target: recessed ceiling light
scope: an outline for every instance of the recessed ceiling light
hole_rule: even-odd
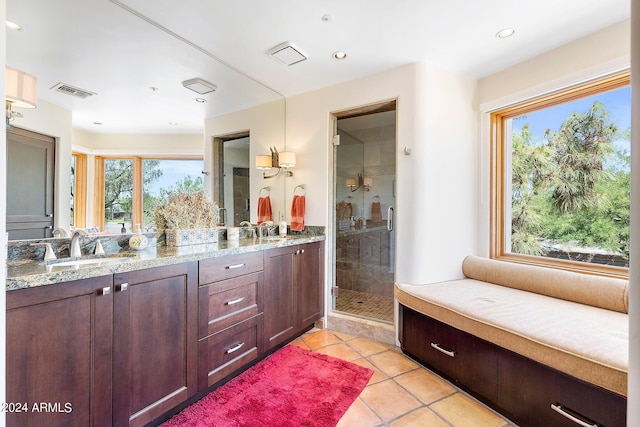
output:
[[[195,98],[195,101],[199,103],[206,103],[207,101],[206,99],[202,98]]]
[[[157,87],[152,87],[154,86],[150,87],[150,90],[154,92],[160,91],[159,90],[159,88]]]
[[[179,124],[176,122],[169,122],[168,124],[172,126],[176,126]]]
[[[332,21],[333,17],[331,14],[326,14],[321,17],[322,22],[329,23]]]
[[[10,21],[5,21],[5,24],[6,28],[15,31],[23,31],[23,27],[20,26],[20,25]]]
[[[93,124],[99,126],[103,124],[102,122],[94,121]]]
[[[513,28],[506,28],[497,32],[495,36],[502,39],[510,37],[514,35],[515,33],[515,29]]]
[[[337,51],[333,53],[332,57],[337,60],[343,60],[347,58],[347,53],[342,51]]]

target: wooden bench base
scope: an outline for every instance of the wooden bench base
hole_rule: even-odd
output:
[[[580,425],[618,427],[625,427],[627,398],[575,378],[450,326],[400,304],[400,340],[403,352],[417,360],[523,427],[537,427],[560,426],[575,427]]]

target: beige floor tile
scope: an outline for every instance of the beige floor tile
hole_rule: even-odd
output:
[[[334,332],[336,331],[332,332],[339,338],[344,341],[348,341],[352,340],[356,338],[355,336],[339,332]]]
[[[297,338],[288,344],[289,345],[297,346],[301,348],[309,350],[310,348],[301,338]]]
[[[391,422],[389,427],[449,427],[450,425],[444,421],[436,414],[426,407],[423,407]]]
[[[372,427],[381,425],[382,423],[379,417],[360,399],[356,399],[340,420],[336,427]]]
[[[373,370],[373,374],[368,383],[368,385],[374,384],[381,381],[385,380],[389,378],[386,374],[382,373],[379,369],[366,359],[364,358],[355,360],[351,362],[359,365]]]
[[[357,338],[348,342],[349,346],[357,351],[364,356],[368,356],[385,351],[390,349],[390,346],[385,344],[381,343],[365,338]]]
[[[457,393],[429,406],[431,409],[456,427],[502,427],[507,424],[505,420],[481,404],[462,393]]]
[[[361,355],[343,343],[336,344],[322,347],[313,350],[319,353],[324,354],[348,361],[352,361],[361,358]]]
[[[421,406],[420,402],[408,393],[392,380],[388,380],[365,387],[360,396],[365,403],[370,407],[385,421],[390,420],[404,414]]]
[[[302,340],[312,349],[316,349],[325,346],[339,343],[342,341],[331,332],[327,330],[320,330],[315,332],[309,333],[302,336]]]
[[[454,393],[457,391],[454,387],[436,375],[426,369],[420,368],[395,377],[395,381],[405,388],[415,396],[426,404],[429,404]]]
[[[396,350],[390,350],[385,352],[373,355],[368,358],[369,360],[388,376],[393,377],[418,368],[420,366]]]

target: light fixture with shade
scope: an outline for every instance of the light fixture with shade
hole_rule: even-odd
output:
[[[293,176],[293,172],[289,170],[295,167],[296,163],[296,157],[294,152],[280,152],[274,147],[270,147],[271,155],[256,155],[256,168],[262,170],[263,170],[263,178],[267,179],[277,177],[283,169],[285,172],[285,176],[289,177]],[[273,174],[267,175],[266,170],[279,169]]]
[[[357,177],[358,178],[347,178],[346,181],[346,186],[350,188],[351,192],[354,192],[364,185],[363,175],[359,173]]]
[[[20,70],[6,67],[5,72],[5,96],[6,118],[6,124],[9,128],[14,116],[13,108],[36,108],[37,94],[36,96],[37,82],[35,77]]]

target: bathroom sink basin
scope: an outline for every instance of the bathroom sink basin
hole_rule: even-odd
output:
[[[259,240],[264,241],[285,241],[286,239],[286,237],[274,236],[266,236],[268,237],[263,237]]]
[[[56,260],[46,263],[45,265],[50,268],[67,268],[72,267],[72,268],[95,267],[107,265],[118,264],[136,259],[134,258],[136,257],[116,255],[114,256],[109,256],[90,258],[85,258],[65,260]]]

